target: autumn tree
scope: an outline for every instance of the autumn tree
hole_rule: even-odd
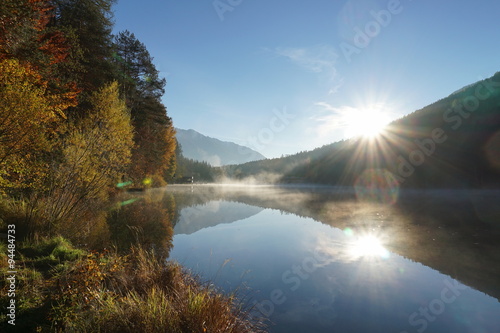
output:
[[[50,218],[50,225],[56,225],[60,221],[72,217],[80,217],[87,211],[91,210],[97,202],[106,202],[109,188],[120,181],[130,165],[133,131],[128,110],[123,100],[119,98],[118,84],[115,82],[92,94],[91,99],[91,110],[87,116],[72,125],[68,135],[62,143],[61,152],[62,160],[53,165],[57,170],[51,181],[50,191],[47,196],[47,202],[44,206],[48,210],[45,215]]]
[[[65,119],[64,110],[70,105],[63,95],[53,94],[48,92],[48,84],[33,68],[21,65],[17,59],[0,60],[0,180],[2,188],[7,188],[39,185],[43,175],[41,174],[44,163],[44,155],[50,152],[54,143],[52,139],[57,135],[60,123]]]
[[[0,8],[0,59],[16,59],[24,66],[29,67],[36,72],[41,78],[47,82],[42,88],[49,93],[64,96],[69,104],[76,105],[76,97],[80,91],[74,78],[68,72],[73,71],[76,65],[73,60],[76,56],[72,43],[65,32],[50,25],[53,15],[54,8],[49,0],[4,0]]]
[[[115,79],[115,74],[112,61],[112,40],[113,16],[112,7],[116,0],[51,0],[53,7],[50,26],[65,32],[72,47],[72,76],[84,93],[82,96],[83,102],[87,102],[86,97],[90,96],[91,92],[98,90]]]
[[[167,112],[161,100],[166,82],[165,79],[159,77],[159,72],[153,64],[153,60],[146,48],[135,36],[127,31],[123,31],[115,38],[116,52],[114,57],[116,65],[119,69],[122,92],[131,111],[132,121],[135,129],[134,146],[131,171],[131,176],[137,180],[146,179],[153,176],[164,178],[175,171],[175,132],[171,118],[167,116]]]
[[[145,47],[129,33],[122,35],[118,43],[113,43],[111,7],[116,0],[2,0],[0,6],[0,195],[14,195],[26,213],[23,218],[27,229],[52,233],[65,232],[67,236],[83,232],[83,222],[88,227],[100,205],[106,204],[111,188],[130,174],[137,180],[159,179],[169,175],[175,165],[175,130],[161,101],[166,80],[160,78]]]

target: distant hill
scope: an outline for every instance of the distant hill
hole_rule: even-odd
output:
[[[399,119],[388,125],[386,132],[374,141],[358,138],[338,142],[313,150],[285,157],[254,162],[224,168],[225,175],[231,178],[273,179],[277,179],[282,183],[314,183],[336,185],[364,185],[368,188],[388,187],[431,188],[459,188],[500,187],[500,71],[492,77],[461,88],[449,96]]]
[[[176,137],[181,146],[183,156],[192,160],[207,162],[213,166],[217,166],[246,163],[252,161],[265,159],[266,157],[258,152],[247,147],[230,142],[223,141],[203,135],[198,132],[191,129],[187,130],[180,129],[176,129],[177,133]]]

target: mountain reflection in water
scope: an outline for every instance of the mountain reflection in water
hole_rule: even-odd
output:
[[[155,202],[170,202],[176,213],[169,212],[176,227],[170,258],[178,261],[205,280],[210,280],[228,292],[236,290],[253,309],[252,313],[270,319],[270,332],[425,332],[495,332],[500,325],[500,275],[499,260],[500,208],[496,206],[500,193],[492,191],[436,191],[402,193],[395,205],[358,201],[352,191],[329,187],[275,187],[174,186],[163,190],[155,190],[148,194],[160,198]],[[147,204],[147,200],[140,200],[132,205]]]

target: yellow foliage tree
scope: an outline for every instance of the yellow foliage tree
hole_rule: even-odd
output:
[[[51,150],[52,140],[50,140],[58,131],[58,126],[65,117],[63,111],[71,105],[64,96],[53,94],[48,91],[48,83],[42,80],[36,71],[14,59],[0,60],[0,185],[3,189],[23,186],[32,187],[42,178],[44,166],[39,157],[43,154]]]
[[[81,218],[86,211],[92,210],[96,202],[102,202],[107,199],[108,189],[119,181],[129,166],[133,144],[133,130],[129,114],[124,101],[119,98],[118,84],[115,82],[94,93],[91,99],[92,107],[90,113],[83,119],[70,126],[69,134],[63,143],[62,154],[63,161],[58,165],[55,171],[46,205],[46,216],[51,219],[51,224],[70,218],[77,217]]]

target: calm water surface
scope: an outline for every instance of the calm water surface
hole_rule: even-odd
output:
[[[168,194],[177,198],[179,210],[170,257],[228,292],[236,290],[253,309],[251,314],[268,318],[272,332],[500,332],[499,278],[497,264],[500,253],[494,244],[499,244],[491,236],[497,234],[498,211],[486,203],[497,200],[496,193],[458,195],[454,192],[451,200],[432,205],[432,195],[426,194],[427,202],[411,198],[406,202],[413,202],[396,211],[395,207],[377,203],[360,203],[348,193],[344,196],[331,196],[333,189],[323,188],[318,190],[279,188],[230,189],[181,186],[167,189]],[[466,212],[454,207],[470,207],[463,202],[471,204],[474,218],[468,218]],[[447,205],[456,215],[443,210]],[[445,194],[439,193],[434,197],[442,199]]]

